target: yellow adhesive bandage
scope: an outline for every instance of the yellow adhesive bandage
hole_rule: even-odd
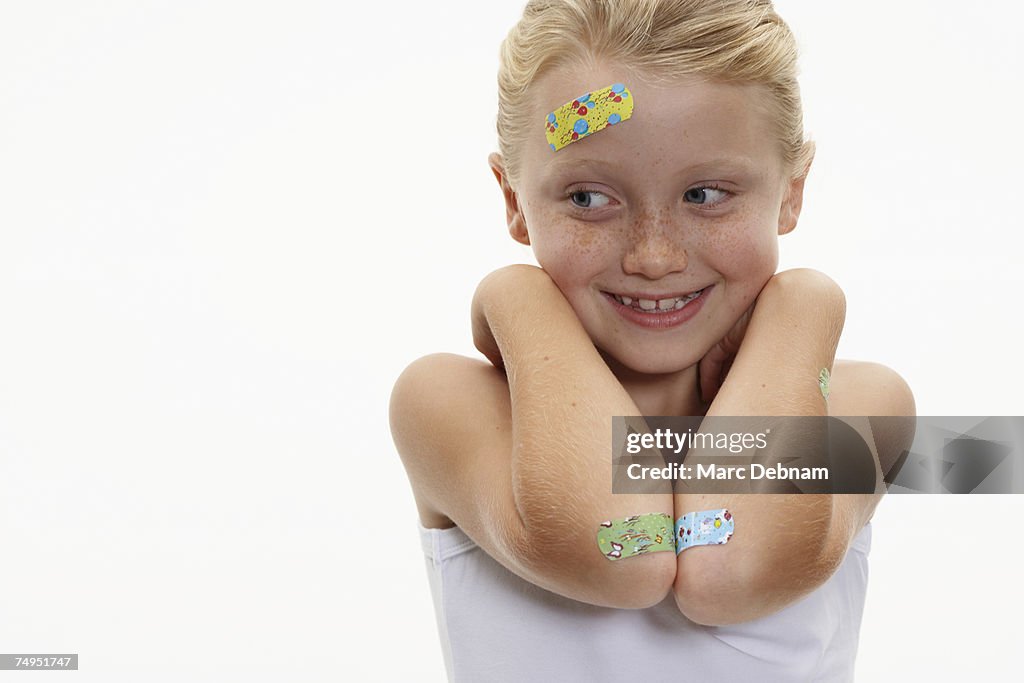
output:
[[[547,140],[552,151],[556,151],[576,141],[603,129],[608,126],[617,124],[630,118],[633,110],[633,96],[623,84],[618,83],[599,90],[587,93],[560,107],[546,117],[545,126]]]

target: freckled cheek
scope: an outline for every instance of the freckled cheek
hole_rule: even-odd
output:
[[[763,277],[766,281],[775,271],[778,258],[777,237],[762,230],[740,229],[721,232],[714,240],[710,240],[706,247],[715,255],[718,270],[728,277],[739,278],[758,279]]]
[[[609,267],[610,259],[614,259],[614,246],[608,236],[602,235],[600,230],[592,226],[584,225],[571,221],[548,221],[531,232],[531,242],[538,262],[560,286],[587,284],[594,275]]]
[[[593,250],[579,248],[572,239],[559,239],[554,241],[547,240],[535,244],[534,252],[539,264],[563,289],[568,285],[586,285],[594,275],[602,270],[603,262]]]

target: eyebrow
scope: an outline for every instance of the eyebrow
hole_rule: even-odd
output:
[[[697,172],[707,170],[721,170],[732,173],[755,173],[759,167],[748,158],[744,157],[720,157],[698,162],[675,170],[672,172]],[[580,167],[615,167],[615,161],[607,158],[587,158],[577,159],[564,158],[554,160],[551,164],[552,172],[560,172]]]
[[[614,165],[612,161],[605,159],[591,159],[587,158],[579,159],[572,159],[564,157],[553,160],[549,165],[549,168],[558,171],[566,170],[578,167],[598,166],[596,167],[610,166]]]

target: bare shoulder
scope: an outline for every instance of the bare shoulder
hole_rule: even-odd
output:
[[[829,405],[829,413],[837,417],[867,416],[873,436],[882,473],[886,473],[905,451],[910,449],[916,430],[916,405],[912,391],[907,383],[896,371],[880,363],[846,360],[836,360],[833,367]]]
[[[511,407],[507,380],[504,373],[485,361],[448,353],[437,353],[420,358],[409,365],[397,379],[391,395],[389,413],[392,436],[410,481],[422,524],[428,528],[449,528],[458,512],[450,509],[459,492],[459,487],[470,483],[467,479],[468,471],[466,457],[485,457],[503,443],[511,447]]]
[[[892,416],[916,416],[916,406],[913,394],[907,382],[894,370],[879,363],[863,361],[837,359],[834,364],[831,381],[830,412],[837,415]]]

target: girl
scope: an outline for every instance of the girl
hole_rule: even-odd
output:
[[[913,415],[913,395],[897,374],[881,365],[833,360],[846,313],[842,290],[828,277],[811,269],[778,272],[777,238],[795,228],[815,147],[803,137],[794,37],[767,0],[547,0],[530,2],[503,45],[499,75],[498,152],[488,160],[505,198],[507,225],[513,239],[531,246],[540,267],[516,265],[498,270],[479,283],[471,310],[474,342],[490,363],[448,354],[430,355],[413,363],[396,382],[391,404],[392,432],[412,484],[449,678],[468,681],[581,680],[851,680],[864,599],[871,516],[885,487],[870,496],[673,494],[670,485],[649,494],[612,494],[609,451],[612,415]],[[727,508],[736,524],[729,542],[611,561],[595,542],[595,530],[605,521],[652,513],[668,516]],[[860,426],[884,468],[913,438],[905,430],[873,435],[866,423]],[[817,379],[822,369],[832,372],[828,402]]]

